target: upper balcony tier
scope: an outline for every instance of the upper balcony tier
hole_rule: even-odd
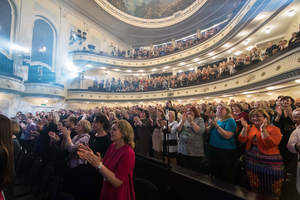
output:
[[[211,96],[233,94],[237,93],[254,91],[255,90],[272,86],[294,80],[299,79],[300,75],[299,65],[300,61],[300,49],[299,45],[297,47],[285,50],[263,61],[247,66],[231,76],[225,76],[220,79],[212,80],[198,84],[190,85],[186,87],[182,87],[173,89],[157,91],[141,92],[125,92],[121,93],[105,92],[100,92],[91,90],[79,89],[69,89],[68,92],[67,101],[78,102],[82,101],[101,102],[125,102],[148,101],[185,98],[198,98]]]
[[[131,68],[136,68],[158,66],[162,66],[166,64],[172,63],[176,64],[185,60],[192,59],[196,57],[205,57],[208,53],[213,51],[217,54],[225,51],[219,48],[232,39],[233,39],[247,26],[251,26],[252,31],[242,37],[238,37],[238,39],[234,41],[237,44],[248,37],[264,25],[268,21],[275,17],[283,8],[290,4],[290,0],[282,1],[270,1],[266,2],[262,1],[255,1],[251,0],[246,2],[242,9],[230,20],[222,25],[218,32],[205,40],[196,42],[189,48],[180,51],[176,51],[156,58],[144,59],[134,59],[106,56],[102,54],[85,50],[69,52],[74,62],[84,64],[88,63],[97,66],[109,65]],[[252,20],[260,13],[265,11],[270,8],[272,8],[272,12],[268,12],[269,16],[263,20]]]

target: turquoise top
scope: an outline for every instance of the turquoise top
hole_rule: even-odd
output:
[[[209,144],[214,147],[224,149],[236,149],[236,140],[234,134],[231,138],[227,139],[222,136],[217,130],[215,127],[213,127],[210,132],[210,137]],[[229,131],[235,133],[236,129],[236,123],[234,119],[232,118],[230,118],[224,121],[217,120],[217,124],[226,131]]]

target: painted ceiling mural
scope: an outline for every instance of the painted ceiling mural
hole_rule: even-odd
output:
[[[110,3],[115,7],[124,12],[133,16],[148,19],[155,19],[167,17],[171,16],[178,11],[186,9],[189,6],[194,2],[197,0],[106,0]]]

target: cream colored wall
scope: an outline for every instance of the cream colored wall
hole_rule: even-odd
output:
[[[298,14],[293,17],[292,18],[290,25],[288,30],[286,30],[285,34],[285,38],[288,42],[291,37],[293,32],[297,32],[299,31],[300,19],[300,14]],[[297,12],[299,13],[299,9]]]
[[[26,98],[19,96],[21,95],[13,94],[0,93],[0,113],[5,115],[9,117],[13,117],[19,111],[23,112],[24,113],[31,112],[33,113],[37,111],[42,110],[48,111],[49,110],[57,110],[61,108],[64,108],[65,106],[64,100],[60,99],[44,98],[24,97]]]
[[[83,45],[87,47],[88,44],[92,44],[96,46],[96,51],[99,52],[97,51],[111,52],[113,48],[111,45],[112,44],[117,47],[121,50],[130,49],[130,45],[129,45],[115,37],[104,29],[90,21],[85,17],[82,16],[78,13],[74,12],[70,9],[69,12],[67,16],[67,18],[70,24],[70,30],[71,28],[76,29],[73,31],[77,31],[77,29],[87,32],[87,40],[80,46],[71,46],[70,49],[74,50],[78,49],[82,49]]]

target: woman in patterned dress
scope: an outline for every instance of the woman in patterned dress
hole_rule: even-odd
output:
[[[269,124],[270,118],[266,111],[262,109],[253,109],[249,114],[250,121],[252,122],[252,125],[248,125],[247,121],[242,118],[241,121],[243,128],[239,136],[239,141],[246,144],[246,169],[248,177],[248,180],[252,190],[260,193],[269,194],[271,193],[275,198],[279,198],[281,191],[281,187],[283,182],[284,174],[284,164],[278,146],[281,140],[282,135],[279,128],[275,126]]]

